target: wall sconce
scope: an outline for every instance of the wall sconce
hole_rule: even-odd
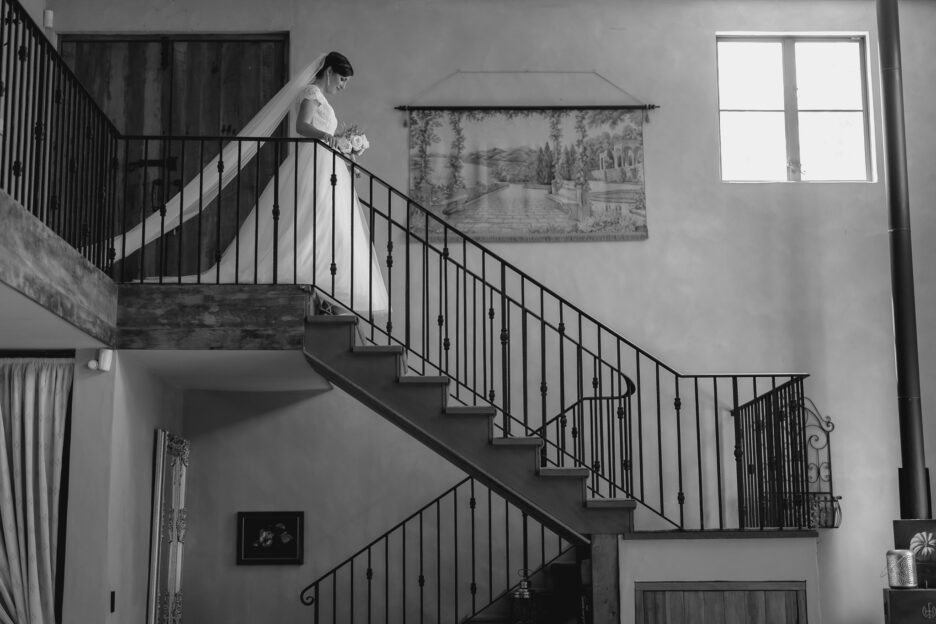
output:
[[[112,364],[114,351],[111,349],[99,349],[97,359],[90,360],[87,365],[90,370],[98,370],[106,372],[110,371]]]

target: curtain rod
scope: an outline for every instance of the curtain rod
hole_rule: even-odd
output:
[[[544,110],[652,110],[660,108],[657,104],[642,104],[640,105],[600,105],[536,106],[445,106],[399,105],[394,110],[405,111],[484,111],[507,110],[527,110],[531,111]]]

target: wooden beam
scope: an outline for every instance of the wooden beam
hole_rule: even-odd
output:
[[[116,344],[117,286],[112,280],[5,192],[0,190],[0,255],[0,281],[91,336],[110,346]]]
[[[304,323],[309,293],[298,285],[208,285],[124,284],[119,286],[117,323],[119,327],[118,349],[238,350],[296,350],[301,348],[304,334]]]

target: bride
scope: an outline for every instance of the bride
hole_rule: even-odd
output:
[[[244,220],[236,238],[224,252],[218,264],[196,276],[183,276],[182,281],[208,283],[274,283],[288,283],[311,284],[339,305],[364,314],[386,312],[389,306],[387,290],[371,245],[366,223],[346,160],[315,142],[301,142],[280,166],[278,175],[266,186],[251,214]],[[316,140],[336,149],[337,116],[325,96],[343,91],[354,71],[347,58],[335,51],[321,56],[296,76],[238,133],[239,137],[269,136],[295,102],[296,108],[295,134]],[[238,173],[237,167],[218,167],[218,162],[245,164],[256,154],[260,141],[243,141],[240,147],[233,141],[167,204],[163,223],[159,211],[114,241],[115,249],[125,256],[182,222],[196,216],[201,206],[207,205]],[[274,227],[274,202],[279,204],[278,226]]]

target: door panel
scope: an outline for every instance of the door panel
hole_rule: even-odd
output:
[[[806,624],[805,605],[805,588],[789,588],[802,583],[686,583],[637,583],[636,591],[637,621],[642,624]],[[701,589],[693,589],[694,584]]]
[[[234,136],[285,82],[288,39],[285,34],[266,35],[218,36],[62,36],[61,53],[90,94],[125,135]],[[275,160],[269,145],[259,154],[259,174],[255,163],[222,195],[220,228],[217,200],[204,206],[200,218],[193,219],[145,248],[146,274],[153,275],[160,266],[168,275],[189,274],[209,268],[231,240],[254,204],[257,191],[272,177]],[[118,230],[128,229],[159,208],[219,153],[223,141],[185,142],[160,140],[131,141],[128,150],[118,156],[121,178],[118,183],[125,210],[118,217]],[[124,262],[124,278],[138,277],[140,260],[135,253]]]

